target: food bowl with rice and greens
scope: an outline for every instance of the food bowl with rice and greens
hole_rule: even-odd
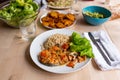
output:
[[[88,6],[84,8],[83,7],[82,12],[83,16],[86,22],[92,25],[97,26],[95,25],[100,25],[108,21],[111,16],[112,13],[107,9],[103,7],[99,6]]]
[[[19,24],[22,20],[26,20],[27,18],[27,21],[23,22],[28,24],[31,23],[35,18],[36,20],[37,15],[39,11],[39,8],[38,3],[32,0],[10,0],[12,1],[8,1],[0,7],[0,19],[7,23],[8,25],[15,28],[19,28]]]

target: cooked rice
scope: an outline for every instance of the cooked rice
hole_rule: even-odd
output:
[[[47,49],[53,46],[58,45],[60,46],[69,41],[69,36],[61,34],[57,34],[59,33],[55,34],[49,37],[46,42],[45,41],[44,47]]]

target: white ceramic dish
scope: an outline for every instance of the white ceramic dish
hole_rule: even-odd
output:
[[[48,16],[46,15],[50,12],[48,12],[44,14],[40,17],[40,23],[42,23],[42,20],[41,19],[46,16]],[[76,19],[73,24],[69,26],[65,27],[65,28],[69,28],[73,27],[76,23]],[[54,28],[47,26],[43,26],[49,29],[64,29],[62,28]],[[57,12],[66,14],[70,12],[61,11],[57,11]]]
[[[57,9],[62,10],[63,9],[67,9],[71,8],[72,4],[71,6],[61,7],[57,7],[49,5],[48,6],[48,2],[46,0],[42,0],[42,2],[45,6],[46,4],[48,8]]]
[[[86,66],[90,61],[92,59],[89,58],[85,59],[87,60],[81,63],[77,63],[74,68],[68,67],[66,65],[60,66],[55,66],[53,67],[47,66],[39,62],[38,57],[38,56],[41,51],[42,46],[40,45],[44,45],[43,44],[49,36],[50,36],[57,33],[69,35],[70,36],[74,31],[75,33],[75,31],[67,29],[57,29],[53,30],[50,30],[43,33],[39,35],[35,38],[31,44],[30,49],[30,55],[34,63],[39,67],[47,71],[54,73],[62,73],[60,74],[74,72],[80,70]]]
[[[62,10],[63,9],[67,9],[71,8],[71,6],[61,7],[57,7],[49,5],[47,5],[49,8]]]

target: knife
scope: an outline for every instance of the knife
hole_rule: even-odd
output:
[[[94,38],[95,37],[91,34],[93,33],[88,32],[88,34],[90,38],[99,51],[107,63],[111,66],[111,62],[109,58],[104,52],[99,45]]]
[[[97,39],[98,43],[100,43],[100,44],[104,50],[111,61],[114,61],[114,57],[113,59],[109,54],[107,50],[104,46],[100,39]]]
[[[40,2],[41,9],[44,5],[43,3],[42,0]]]

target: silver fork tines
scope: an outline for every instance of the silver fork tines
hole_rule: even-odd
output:
[[[109,54],[107,50],[101,41],[98,37],[95,37],[95,40],[100,44],[107,55],[110,59],[111,61],[115,61],[114,60]]]
[[[100,45],[103,50],[108,58],[110,59],[110,65],[115,66],[116,64],[120,64],[120,61],[116,61],[109,53],[108,51],[103,44],[101,40],[97,37],[95,37],[95,39]]]

